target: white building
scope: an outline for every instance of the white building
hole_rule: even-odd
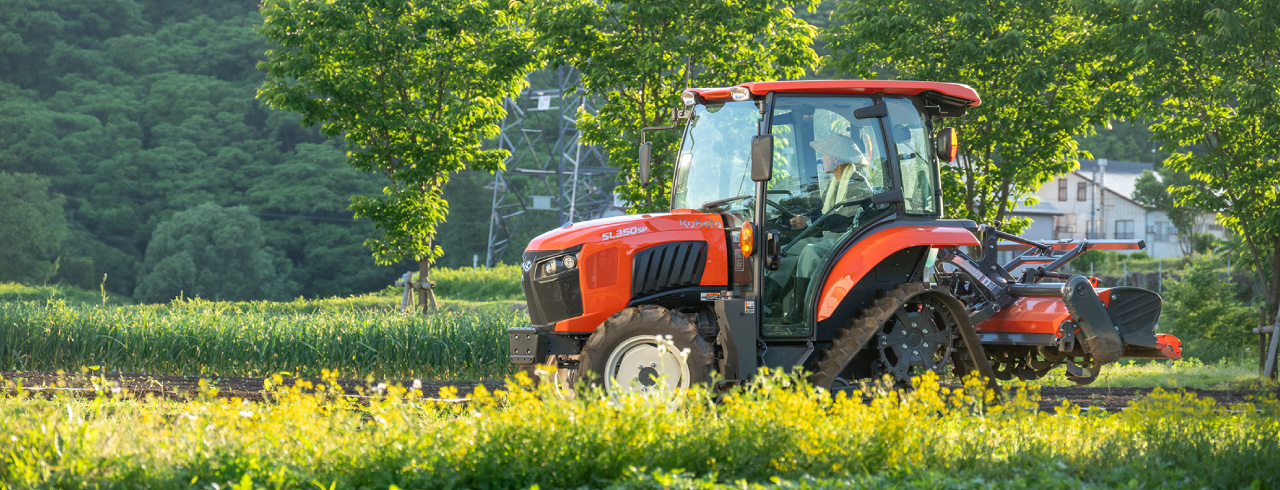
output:
[[[1044,240],[1067,239],[1141,239],[1146,241],[1145,253],[1160,258],[1179,257],[1183,255],[1175,230],[1165,213],[1147,209],[1132,200],[1137,179],[1147,170],[1154,170],[1151,163],[1098,160],[1081,160],[1078,170],[1059,176],[1043,185],[1037,193],[1040,200],[1035,207],[1014,209],[1013,215],[1028,217],[1033,223],[1023,234],[1029,238]],[[1225,239],[1225,230],[1215,222],[1213,213],[1206,213],[1199,221],[1197,231],[1208,232]]]

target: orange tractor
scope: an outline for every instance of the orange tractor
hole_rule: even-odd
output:
[[[965,220],[943,220],[940,165],[956,159],[957,135],[942,122],[982,103],[977,93],[967,85],[934,82],[853,80],[746,83],[730,87],[685,90],[671,126],[645,131],[684,129],[673,173],[670,212],[608,218],[564,225],[532,240],[523,255],[523,281],[532,327],[510,329],[511,360],[521,366],[551,365],[562,381],[601,382],[610,392],[671,390],[709,381],[714,373],[726,381],[748,379],[762,367],[808,370],[815,385],[834,390],[852,386],[857,380],[890,376],[902,382],[926,371],[978,372],[991,379],[1037,379],[1061,364],[1077,383],[1093,382],[1102,367],[1121,358],[1180,358],[1180,341],[1155,331],[1162,299],[1152,291],[1132,287],[1098,288],[1095,279],[1058,272],[1067,262],[1089,250],[1137,250],[1142,241],[1033,241]],[[648,185],[650,143],[641,143],[639,178]],[[998,250],[1014,246],[1023,252],[1005,264],[997,263]]]

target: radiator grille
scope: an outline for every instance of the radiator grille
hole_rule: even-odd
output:
[[[707,241],[683,241],[664,244],[643,250],[635,255],[632,274],[632,299],[675,288],[692,286],[700,284],[706,260]]]

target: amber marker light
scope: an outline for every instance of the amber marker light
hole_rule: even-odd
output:
[[[958,134],[954,128],[948,128],[950,133],[949,157],[948,162],[954,162],[958,154]]]
[[[754,249],[754,227],[752,223],[748,222],[742,225],[740,237],[740,244],[741,250],[744,256],[748,257],[752,256]]]

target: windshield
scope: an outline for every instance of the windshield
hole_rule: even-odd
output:
[[[689,121],[676,166],[672,194],[672,209],[687,208],[700,209],[704,203],[741,196],[754,196],[755,184],[750,178],[750,158],[751,138],[758,133],[759,109],[754,101],[736,101],[719,104],[696,105]],[[722,204],[719,209],[748,212],[754,200],[749,198]]]

